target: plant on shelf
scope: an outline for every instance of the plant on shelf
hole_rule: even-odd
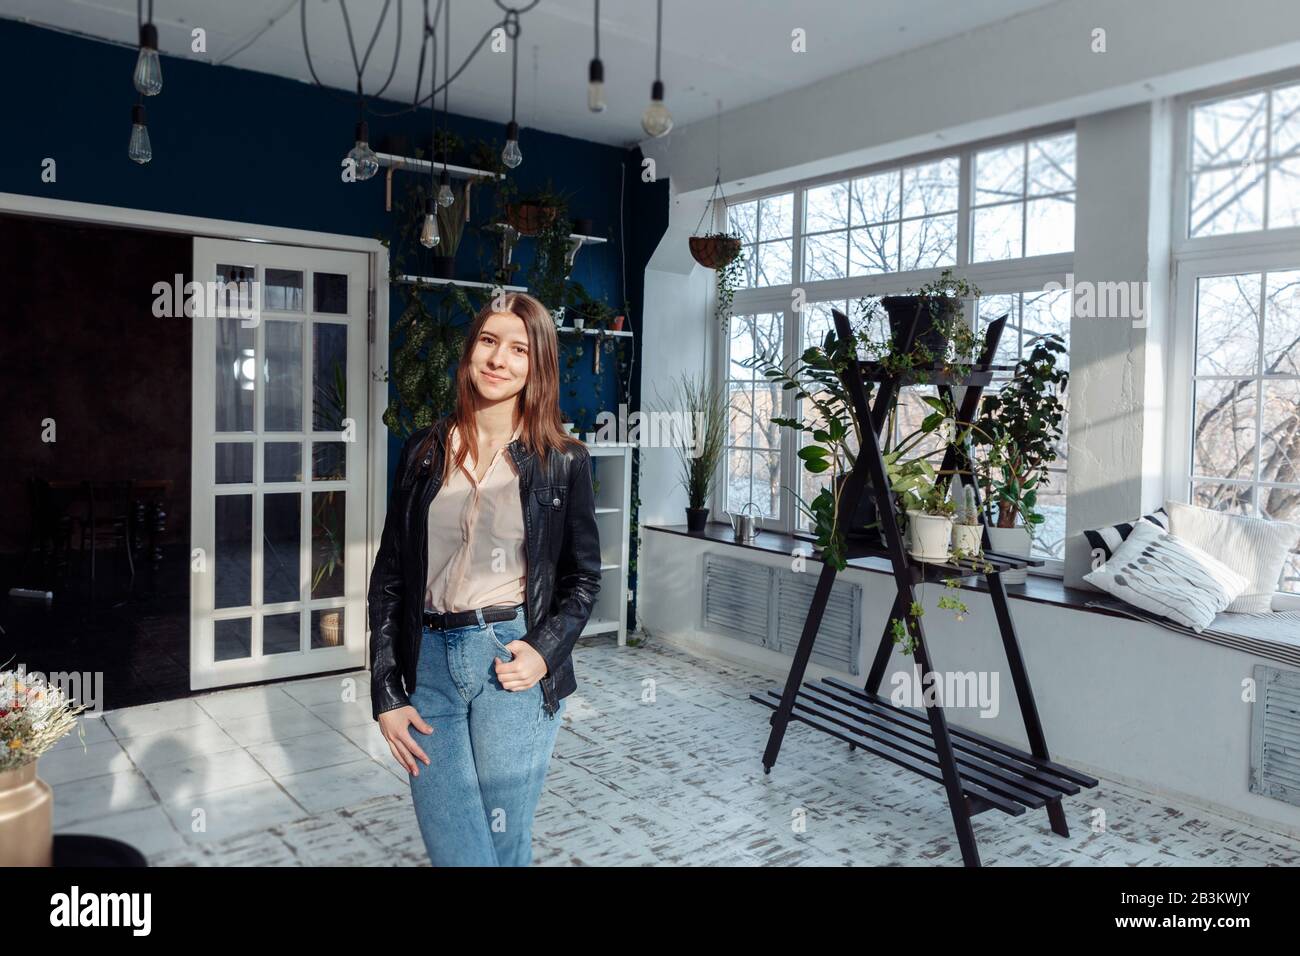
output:
[[[978,470],[985,497],[990,544],[995,551],[1024,556],[1029,554],[1033,531],[1046,520],[1039,510],[1039,495],[1048,480],[1048,466],[1057,459],[1066,409],[1063,401],[1070,373],[1060,365],[1066,348],[1062,335],[1051,333],[1032,338],[1029,353],[1016,364],[1012,379],[996,393],[984,397],[975,440],[984,458]],[[1004,580],[1024,579],[1022,571],[1013,578],[1004,573]]]
[[[464,336],[463,325],[476,313],[479,306],[463,287],[453,285],[437,288],[412,285],[408,289],[406,306],[393,331],[391,372],[384,379],[393,383],[395,393],[383,415],[383,421],[391,433],[404,438],[455,408],[455,393],[451,369],[459,359]],[[424,298],[432,293],[437,305],[431,311]]]
[[[568,255],[570,238],[566,198],[553,191],[548,183],[548,187],[536,195],[544,198],[547,207],[555,211],[554,215],[542,221],[537,232],[533,259],[529,274],[528,284],[530,291],[554,313],[565,306],[566,286],[569,270]]]
[[[709,510],[707,505],[727,440],[729,404],[723,392],[716,386],[708,386],[702,375],[693,376],[681,375],[677,381],[669,406],[664,409],[666,420],[682,424],[679,433],[673,436],[675,449],[681,462],[681,483],[688,495],[687,514],[688,531],[696,532],[705,530]]]
[[[933,478],[927,482],[911,483],[903,496],[909,501],[906,513],[911,531],[911,555],[921,561],[944,562],[948,560],[953,521],[956,504],[949,499],[944,486]]]
[[[963,378],[969,374],[980,345],[980,337],[965,320],[964,303],[978,298],[981,290],[967,279],[954,277],[951,269],[945,269],[938,278],[900,296],[887,296],[876,301],[865,297],[856,300],[858,311],[864,320],[858,335],[860,349],[869,360],[876,361],[885,372],[904,376],[920,370],[932,371],[932,377]],[[903,352],[900,340],[909,322],[915,319],[917,324],[912,347]]]

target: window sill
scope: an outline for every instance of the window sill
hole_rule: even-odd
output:
[[[1060,578],[1030,574],[1023,585],[1005,585],[1006,594],[1013,599],[1143,623],[1154,628],[1162,628],[1160,624],[1136,619],[1130,614],[1089,603],[1107,597],[1103,592],[1067,587]],[[749,549],[789,558],[798,547],[810,555],[807,560],[822,563],[811,554],[813,547],[810,541],[777,531],[762,531],[755,540],[745,543],[735,541],[731,525],[721,522],[709,522],[701,533],[688,531],[686,525],[645,524],[646,530],[675,534],[710,544]],[[1298,664],[1297,649],[1293,644],[1255,639],[1247,645],[1206,635],[1186,633],[1188,637],[1230,647],[1272,660],[1293,665]],[[887,559],[868,557],[849,560],[848,568],[892,576],[892,569]],[[963,589],[988,594],[989,588],[982,578],[967,578],[959,585]]]

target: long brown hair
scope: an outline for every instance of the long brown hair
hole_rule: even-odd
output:
[[[548,310],[539,300],[525,293],[513,292],[491,299],[476,315],[469,326],[456,372],[456,405],[447,429],[433,429],[423,443],[420,452],[421,458],[427,457],[440,437],[445,441],[452,426],[460,430],[461,443],[453,462],[444,453],[444,479],[463,463],[471,448],[477,448],[477,433],[474,411],[475,388],[472,378],[470,358],[484,323],[493,314],[514,314],[523,320],[528,340],[529,368],[525,385],[515,400],[521,403],[522,426],[519,438],[526,448],[544,460],[549,452],[583,444],[565,431],[558,402],[559,386],[558,343],[555,325]]]

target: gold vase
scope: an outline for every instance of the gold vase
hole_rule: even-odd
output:
[[[0,772],[0,867],[47,867],[52,865],[52,816],[53,800],[51,787],[37,776],[37,760],[33,760],[18,767]]]

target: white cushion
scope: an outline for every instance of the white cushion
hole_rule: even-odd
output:
[[[1102,567],[1084,576],[1084,580],[1135,607],[1173,620],[1200,632],[1251,584],[1247,579],[1202,550],[1149,522],[1139,521],[1134,524],[1130,534]]]
[[[1269,612],[1288,553],[1300,545],[1300,526],[1259,518],[1240,516],[1170,501],[1165,505],[1170,517],[1170,532],[1203,550],[1248,579],[1248,588],[1225,609],[1230,612],[1253,613]]]

